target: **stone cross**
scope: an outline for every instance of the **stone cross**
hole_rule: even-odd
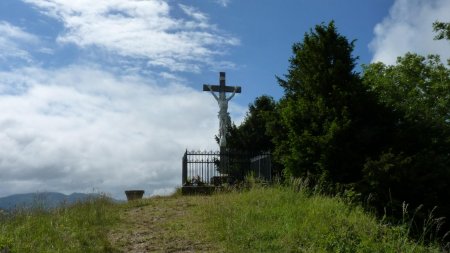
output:
[[[241,93],[241,86],[226,86],[225,77],[225,72],[220,72],[220,85],[215,85],[203,84],[203,91],[209,91],[214,97],[218,103],[220,109],[218,114],[219,122],[219,145],[222,150],[226,147],[226,138],[228,131],[229,126],[231,125],[231,121],[230,116],[228,112],[228,102],[233,98],[236,93]],[[228,92],[232,92],[231,97],[230,95],[227,99],[226,94]],[[215,92],[219,92],[219,96],[216,95]]]

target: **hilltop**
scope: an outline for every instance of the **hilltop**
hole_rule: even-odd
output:
[[[56,209],[47,214],[41,212],[22,214],[11,217],[3,217],[0,230],[5,232],[0,235],[0,248],[7,247],[13,252],[26,252],[30,249],[39,252],[124,252],[363,252],[442,252],[438,244],[433,243],[427,246],[423,240],[414,241],[408,237],[409,228],[408,224],[393,225],[381,221],[358,205],[348,202],[345,198],[323,196],[298,186],[255,187],[251,189],[215,194],[211,196],[187,196],[155,197],[127,203],[114,203],[102,197],[68,207]]]

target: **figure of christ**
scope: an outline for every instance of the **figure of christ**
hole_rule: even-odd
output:
[[[231,120],[230,116],[228,112],[228,103],[235,95],[238,88],[239,87],[234,87],[234,90],[232,94],[227,99],[226,94],[226,92],[224,91],[219,92],[219,96],[216,95],[213,90],[211,85],[208,85],[209,90],[216,100],[218,104],[220,109],[219,110],[218,116],[219,120],[219,146],[222,147],[226,147],[226,137],[228,130],[228,129],[231,125]]]

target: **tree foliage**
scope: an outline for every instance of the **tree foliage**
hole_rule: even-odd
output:
[[[435,37],[436,40],[440,40],[445,39],[450,40],[450,23],[448,23],[436,21],[436,22],[433,23],[433,30],[438,33],[437,34]]]
[[[254,155],[261,153],[267,153],[265,152],[273,153],[274,149],[274,144],[272,140],[271,132],[269,131],[271,123],[275,121],[276,115],[276,103],[271,96],[262,95],[264,96],[257,97],[253,103],[249,105],[249,110],[243,122],[238,126],[232,125],[229,130],[229,134],[227,143],[227,147],[230,151],[239,152],[243,152]],[[279,176],[281,173],[281,167],[276,161],[272,161],[272,172],[273,176]],[[238,170],[245,170],[249,168],[238,168]]]
[[[230,134],[228,142],[228,148],[232,150],[243,150],[256,153],[262,151],[264,152],[273,150],[273,144],[270,137],[267,132],[267,125],[272,113],[275,109],[275,102],[272,97],[266,96],[262,96],[255,99],[254,103],[249,105],[249,110],[242,124],[238,127],[233,125],[230,130]]]
[[[377,96],[380,102],[396,114],[395,124],[389,146],[377,159],[370,160],[365,164],[363,172],[368,192],[376,194],[378,205],[389,203],[400,209],[403,201],[415,206],[422,205],[429,209],[438,205],[442,215],[450,215],[450,206],[448,202],[450,195],[449,183],[450,179],[450,70],[443,65],[438,56],[433,55],[425,57],[409,53],[403,57],[399,57],[396,65],[387,66],[382,63],[375,63],[365,67],[363,78],[364,82]]]
[[[273,144],[267,130],[267,125],[275,109],[276,104],[272,97],[266,96],[262,96],[255,99],[254,103],[249,105],[249,110],[242,124],[238,127],[233,125],[230,130],[230,134],[228,142],[228,148],[232,150],[243,150],[254,153],[272,151],[273,149]]]
[[[303,42],[294,44],[293,49],[294,56],[290,60],[291,65],[284,79],[279,78],[279,83],[285,90],[285,95],[280,103],[280,115],[282,124],[287,131],[287,137],[276,143],[282,154],[280,158],[284,166],[287,175],[297,177],[316,177],[327,178],[336,182],[349,183],[359,181],[361,177],[361,169],[368,156],[378,152],[380,145],[378,135],[384,132],[385,128],[376,121],[383,110],[363,85],[358,74],[354,72],[356,58],[352,56],[354,41],[350,42],[343,36],[339,34],[333,22],[326,25],[317,25],[315,30],[305,34]]]
[[[408,53],[403,57],[399,57],[395,66],[387,66],[382,63],[374,63],[365,68],[363,79],[378,96],[379,101],[396,111],[403,113],[405,118],[411,121],[428,121],[437,124],[445,124],[449,122],[450,118],[450,81],[449,70],[442,64],[438,55],[431,55],[427,57],[420,56],[416,54]]]

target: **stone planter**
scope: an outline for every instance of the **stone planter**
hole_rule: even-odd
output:
[[[127,200],[130,201],[135,200],[142,199],[142,198],[144,194],[144,190],[127,190],[126,192],[125,190],[126,197],[127,195]]]

